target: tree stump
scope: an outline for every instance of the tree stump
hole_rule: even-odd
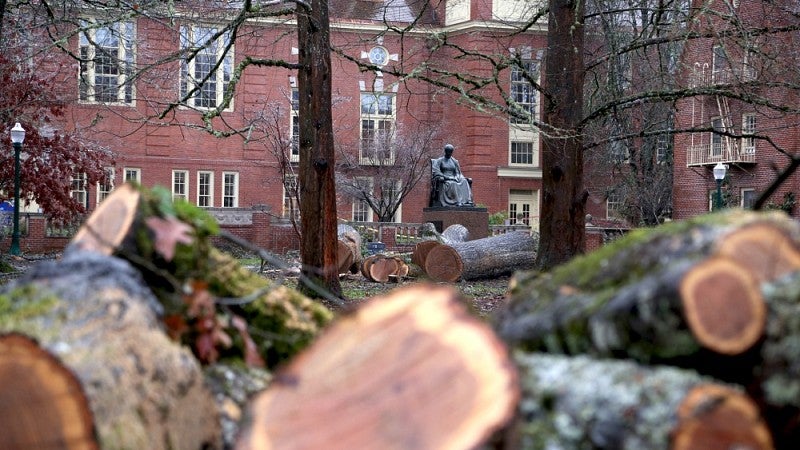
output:
[[[62,260],[39,263],[14,282],[2,287],[0,306],[0,331],[21,333],[34,339],[76,377],[85,394],[92,414],[100,448],[182,449],[217,448],[221,447],[221,435],[216,406],[197,362],[188,349],[170,340],[164,331],[158,316],[160,305],[144,284],[139,273],[123,260],[94,253],[77,251],[65,254]],[[16,400],[20,410],[12,410],[21,417],[32,414],[41,406],[32,394],[21,391],[25,398]],[[38,375],[35,367],[25,368],[21,366],[13,371],[29,371],[17,381],[3,384],[3,390],[35,380]],[[44,376],[55,384],[61,376],[55,371]],[[46,424],[37,422],[37,432],[45,433]],[[61,414],[77,414],[81,412],[64,409]],[[47,383],[42,383],[40,394],[48,390]],[[81,418],[76,415],[68,420],[77,422]],[[54,398],[51,406],[58,405],[58,398]],[[7,429],[0,440],[5,442]]]
[[[393,278],[397,279],[407,276],[409,272],[409,267],[400,257],[380,254],[375,254],[365,258],[361,268],[361,272],[364,277],[372,281],[384,283]]]
[[[351,314],[340,318],[308,349],[276,375],[272,385],[252,401],[238,449],[286,448],[301,449],[336,448],[349,449],[414,448],[459,449],[476,448],[512,416],[518,393],[516,373],[503,345],[485,324],[467,313],[451,288],[420,284],[397,289],[387,296],[373,298]]]
[[[433,246],[427,253],[424,260],[424,271],[432,279],[436,281],[454,282],[460,279],[469,280],[498,277],[512,274],[516,271],[532,268],[534,264],[536,255],[536,237],[525,231],[516,231],[510,233],[469,241]]]

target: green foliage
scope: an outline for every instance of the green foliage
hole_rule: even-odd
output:
[[[488,221],[490,225],[503,225],[508,217],[507,213],[503,211],[499,211],[489,215]]]

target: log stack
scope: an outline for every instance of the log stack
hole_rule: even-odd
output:
[[[644,366],[667,365],[695,372],[718,382],[740,387],[757,407],[756,414],[766,421],[774,447],[789,449],[800,440],[800,390],[794,389],[800,376],[800,361],[795,343],[800,339],[800,226],[782,213],[759,213],[734,211],[632,232],[626,237],[544,274],[531,272],[518,273],[511,282],[509,305],[494,317],[495,328],[506,343],[529,352],[583,356],[604,360],[623,358]],[[764,448],[764,442],[751,448]]]

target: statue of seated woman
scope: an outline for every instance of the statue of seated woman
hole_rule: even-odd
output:
[[[444,156],[431,160],[432,168],[432,189],[430,202],[430,206],[474,206],[471,188],[471,180],[464,177],[461,171],[459,163],[452,155],[454,151],[454,146],[448,143],[444,148]]]

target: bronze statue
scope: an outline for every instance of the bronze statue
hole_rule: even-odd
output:
[[[429,204],[434,207],[439,206],[474,206],[471,188],[471,180],[464,177],[461,171],[459,163],[452,155],[454,151],[454,146],[450,144],[444,145],[444,156],[431,160],[432,167],[431,196]]]

